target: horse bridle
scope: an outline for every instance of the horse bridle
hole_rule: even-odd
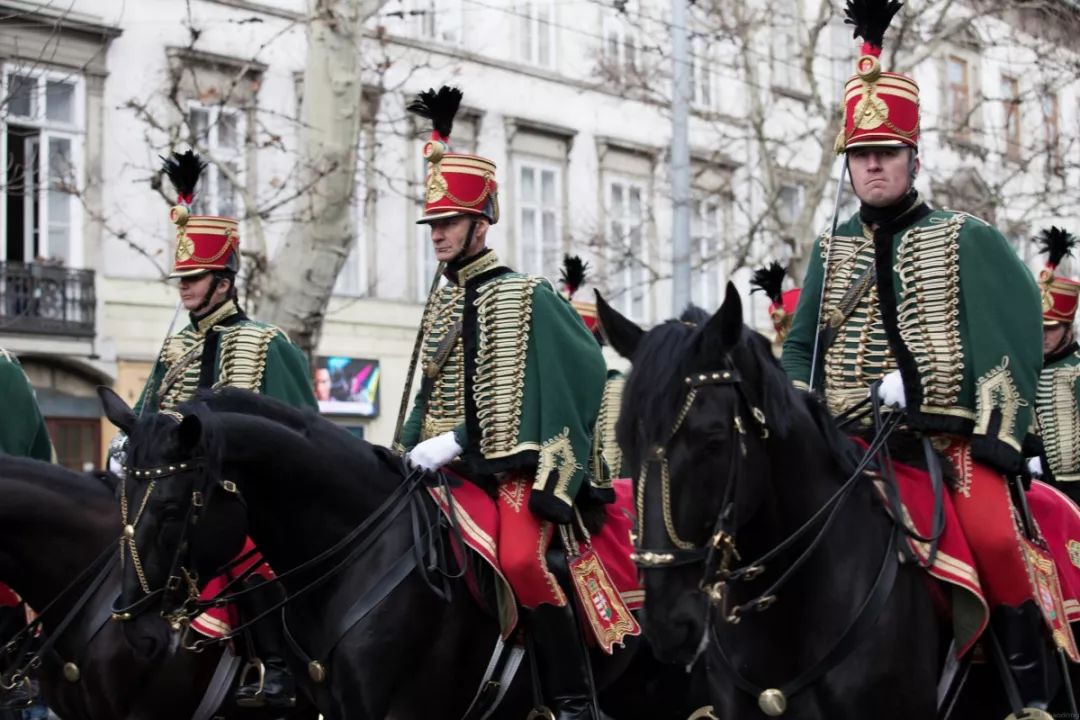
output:
[[[674,422],[663,443],[653,447],[649,457],[644,460],[640,469],[636,499],[638,522],[637,539],[645,541],[645,502],[651,465],[658,465],[661,485],[660,494],[663,521],[670,548],[636,548],[633,559],[644,570],[657,570],[703,563],[704,569],[700,587],[716,605],[724,602],[724,584],[732,575],[731,563],[739,558],[734,536],[736,524],[735,511],[739,476],[744,465],[740,460],[747,455],[746,441],[747,427],[742,410],[746,409],[752,425],[759,433],[760,439],[767,439],[770,433],[765,414],[751,397],[729,357],[725,356],[719,370],[689,375],[684,380],[688,391]],[[700,546],[682,539],[677,531],[672,514],[671,492],[667,450],[681,429],[702,388],[710,386],[730,387],[735,391],[737,404],[730,437],[731,446],[739,448],[730,453],[721,506],[708,541]],[[745,580],[756,577],[763,569],[749,567],[742,574]],[[762,605],[761,610],[771,604],[771,600]]]
[[[161,587],[152,589],[147,578],[135,537],[137,527],[143,516],[152,494],[160,481],[187,472],[197,472],[200,477],[206,478],[205,463],[201,457],[151,468],[125,467],[119,488],[122,534],[120,540],[120,561],[122,569],[130,559],[142,596],[130,605],[113,608],[113,619],[119,621],[128,621],[146,610],[154,600],[160,598],[163,616],[172,623],[174,629],[179,629],[188,614],[185,607],[199,598],[198,573],[189,568],[191,551],[187,532],[197,524],[206,507],[211,493],[218,488],[242,501],[238,488],[233,481],[219,479],[207,489],[205,482],[193,491],[183,524],[183,533],[172,557],[165,584]],[[127,492],[127,476],[140,480],[148,480],[145,491],[132,514]],[[168,605],[171,596],[183,592],[183,599],[172,605]],[[183,558],[186,547],[188,558]],[[167,612],[166,607],[176,608]]]

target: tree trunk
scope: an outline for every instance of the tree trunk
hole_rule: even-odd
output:
[[[258,299],[257,318],[280,327],[310,356],[318,343],[325,313],[337,277],[353,246],[356,228],[353,200],[356,186],[357,146],[360,133],[362,92],[360,53],[363,20],[382,7],[386,0],[312,0],[307,30],[308,45],[303,85],[299,171],[302,185],[311,189],[297,200],[296,219],[272,260]]]

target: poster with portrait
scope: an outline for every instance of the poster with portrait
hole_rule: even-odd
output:
[[[347,415],[374,418],[379,412],[380,365],[378,360],[333,356],[321,356],[316,358],[313,374],[314,389],[320,412],[328,414]]]

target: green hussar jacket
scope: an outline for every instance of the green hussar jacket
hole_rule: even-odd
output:
[[[1032,424],[1036,385],[1042,363],[1041,304],[1036,284],[1004,237],[986,222],[967,214],[929,209],[920,203],[899,221],[872,234],[856,215],[838,227],[835,238],[821,237],[814,246],[797,311],[783,349],[782,364],[797,386],[808,387],[826,254],[829,262],[821,321],[838,325],[836,339],[818,361],[814,389],[822,390],[832,413],[840,413],[866,397],[869,385],[894,369],[900,369],[906,394],[908,425],[917,430],[970,437],[973,458],[1005,473],[1021,472],[1022,464],[1021,442]],[[837,312],[848,291],[871,265],[876,267],[877,278],[841,323]]]
[[[159,411],[172,410],[195,395],[199,388],[237,387],[265,394],[296,407],[317,408],[307,361],[301,350],[278,328],[251,320],[231,300],[166,340],[150,378],[136,406],[136,413],[146,401]]]
[[[14,355],[0,348],[0,397],[3,401],[4,409],[0,423],[0,454],[27,457],[48,462],[52,461],[52,449],[46,426],[35,398],[33,389]]]
[[[573,503],[584,486],[593,480],[592,442],[607,370],[600,348],[570,303],[556,293],[545,279],[513,272],[489,250],[467,262],[431,300],[423,320],[422,360],[423,380],[401,438],[402,450],[451,430],[463,450],[460,462],[467,476],[478,481],[509,471],[524,471],[535,478],[529,503],[530,510],[544,519],[566,524],[573,519]]]
[[[1047,362],[1040,375],[1036,400],[1036,413],[1046,459],[1053,479],[1058,482],[1080,482],[1080,397],[1080,352],[1075,342],[1060,357]]]

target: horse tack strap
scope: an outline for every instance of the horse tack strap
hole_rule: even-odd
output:
[[[794,679],[777,689],[762,689],[746,679],[735,667],[725,652],[714,630],[713,645],[733,681],[739,688],[763,701],[767,695],[776,698],[776,692],[785,705],[789,699],[828,672],[856,646],[863,633],[875,623],[891,595],[899,570],[900,563],[894,556],[899,536],[895,528],[889,537],[880,569],[869,594],[851,623],[819,661]]]
[[[192,720],[210,720],[223,704],[241,663],[241,658],[233,653],[229,648],[223,648],[222,653],[210,682],[200,702],[192,716]]]

